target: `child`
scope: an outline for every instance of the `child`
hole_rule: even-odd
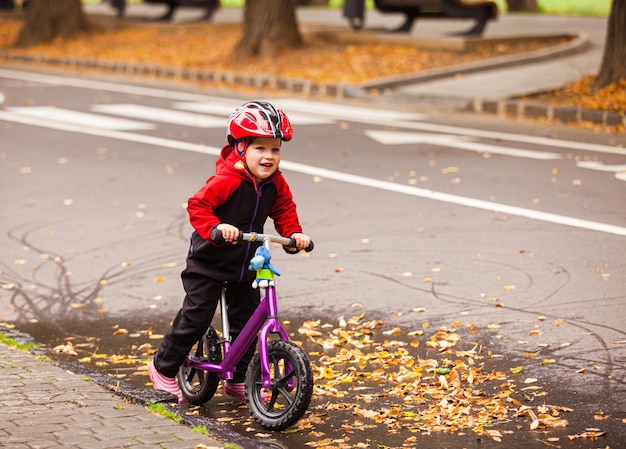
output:
[[[186,267],[181,276],[186,295],[182,305],[149,367],[149,374],[155,388],[177,395],[180,403],[184,398],[174,378],[194,343],[200,339],[211,323],[222,288],[225,283],[231,334],[235,340],[260,302],[260,291],[251,287],[256,273],[247,269],[249,261],[260,243],[237,242],[239,231],[261,233],[268,217],[272,218],[277,232],[282,236],[295,238],[297,246],[296,252],[307,248],[311,240],[302,231],[290,189],[279,169],[281,143],[292,138],[293,130],[286,115],[266,102],[248,102],[232,113],[227,123],[228,141],[216,163],[216,174],[209,178],[204,187],[188,200],[188,211],[193,229]],[[244,401],[244,384],[246,369],[255,352],[255,341],[237,364],[233,379],[224,384],[225,393]],[[227,244],[218,245],[210,239],[212,228],[219,228]]]

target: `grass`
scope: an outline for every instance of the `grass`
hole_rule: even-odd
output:
[[[199,426],[196,426],[191,428],[192,431],[203,434],[208,436],[208,431],[205,426],[201,426],[203,425]]]
[[[150,411],[163,417],[171,420],[180,424],[185,420],[167,408],[167,406],[161,403],[155,403],[153,404],[149,404],[147,407]]]
[[[23,343],[19,343],[14,339],[8,337],[1,333],[0,334],[0,342],[1,342],[9,346],[14,347],[21,350],[26,350],[37,349],[41,347],[41,345],[36,343],[31,342],[22,344]]]
[[[541,13],[557,15],[587,16],[598,17],[609,17],[611,6],[611,0],[539,0],[538,3],[539,9]]]
[[[554,15],[580,16],[603,17],[608,17],[610,10],[612,0],[537,0],[539,13]],[[221,5],[225,7],[243,7],[246,0],[220,0]],[[342,8],[345,0],[328,0],[328,4],[330,8]],[[501,11],[507,11],[507,6],[506,0],[493,0],[498,6]],[[90,4],[98,4],[102,0],[83,0],[83,3]],[[373,0],[366,0],[368,9],[374,7]],[[128,4],[139,3],[142,0],[127,0]]]

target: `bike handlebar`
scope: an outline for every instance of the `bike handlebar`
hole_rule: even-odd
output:
[[[287,238],[275,235],[258,233],[253,232],[249,233],[239,230],[239,236],[237,241],[246,241],[250,242],[261,241],[269,241],[281,244],[291,249],[297,249],[297,245],[294,238]],[[212,241],[219,245],[226,243],[220,230],[216,228],[212,228],[210,236]],[[305,250],[307,252],[311,252],[314,248],[314,244],[312,240],[309,245]]]

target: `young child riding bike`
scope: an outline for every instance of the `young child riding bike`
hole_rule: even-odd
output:
[[[284,112],[265,102],[255,101],[244,104],[232,113],[227,124],[228,144],[224,146],[216,163],[216,172],[188,202],[188,211],[193,229],[186,267],[181,276],[186,295],[183,303],[149,367],[149,372],[154,388],[172,393],[182,402],[183,398],[175,377],[191,348],[203,335],[211,323],[224,285],[228,307],[231,335],[234,341],[260,302],[260,292],[251,285],[256,274],[246,268],[260,243],[237,242],[240,231],[262,233],[267,217],[272,218],[277,232],[282,236],[295,239],[298,251],[306,249],[310,243],[310,238],[302,232],[291,191],[279,168],[282,141],[289,141],[293,135],[293,128]],[[250,346],[237,365],[232,380],[225,381],[224,390],[226,394],[245,401],[244,381],[247,367],[255,352],[256,340]],[[211,240],[211,232],[215,227],[221,231],[226,244],[217,244]]]

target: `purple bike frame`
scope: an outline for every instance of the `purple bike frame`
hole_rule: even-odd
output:
[[[278,334],[281,340],[289,341],[288,333],[278,319],[278,309],[276,292],[273,280],[266,289],[265,295],[259,305],[238,336],[235,342],[231,343],[229,337],[229,329],[224,296],[223,295],[220,304],[224,336],[226,340],[223,344],[224,357],[220,364],[213,364],[199,361],[187,356],[186,365],[196,369],[217,373],[221,379],[232,379],[236,365],[255,338],[259,335],[259,353],[261,364],[261,373],[262,387],[270,390],[272,383],[268,355],[268,340],[271,333]],[[263,239],[263,244],[269,249],[270,239]],[[286,372],[290,372],[292,367],[286,366]]]

